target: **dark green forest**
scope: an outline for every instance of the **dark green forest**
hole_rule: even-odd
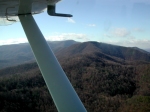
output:
[[[150,112],[150,64],[148,63],[135,61],[131,62],[121,61],[116,61],[111,59],[107,59],[98,55],[97,53],[93,54],[87,54],[77,55],[70,58],[67,57],[59,60],[65,72],[72,84],[85,106],[88,112]],[[48,91],[44,81],[36,63],[28,63],[30,64],[17,65],[19,66],[5,68],[0,70],[0,112],[25,112],[29,111],[34,112],[57,112],[57,110]]]

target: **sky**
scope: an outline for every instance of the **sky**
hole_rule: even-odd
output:
[[[52,17],[48,15],[46,11],[43,13],[35,15],[34,16],[35,19],[44,36],[48,40],[52,41],[69,40],[73,40],[82,42],[89,41],[95,41],[100,42],[129,47],[138,47],[144,49],[150,49],[150,12],[149,14],[150,8],[150,0],[63,0],[56,5],[56,11],[62,13],[68,13],[73,15],[73,18],[68,18]],[[0,26],[0,45],[14,44],[27,42],[27,40],[24,32],[20,22],[13,23],[15,24],[4,26]]]

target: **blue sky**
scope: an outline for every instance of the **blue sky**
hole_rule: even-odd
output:
[[[43,34],[47,40],[68,40],[72,39],[78,41],[84,42],[85,41],[95,41],[102,42],[119,45],[131,47],[138,47],[146,49],[149,48],[150,42],[150,1],[148,0],[63,0],[57,4],[57,12],[68,13],[73,14],[73,18],[64,18],[54,17],[48,16],[46,12],[34,16],[34,17]],[[0,45],[22,43],[27,42],[26,37],[22,28],[20,22],[18,22],[11,25],[5,26],[0,26]]]

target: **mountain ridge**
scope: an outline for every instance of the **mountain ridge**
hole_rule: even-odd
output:
[[[103,54],[119,58],[124,60],[133,61],[138,60],[150,62],[150,53],[149,53],[146,51],[131,47],[125,47],[119,46],[103,43],[94,42],[92,41],[93,42],[88,42],[80,43],[73,45],[67,48],[62,49],[60,52],[56,53],[56,54],[58,57],[61,53],[61,56],[71,56],[79,54],[87,54],[93,52],[93,53],[96,52],[103,53]]]
[[[29,63],[30,62],[35,61],[35,59],[31,49],[29,43],[21,43],[23,44],[18,44],[6,45],[0,46],[0,69],[3,68],[7,67],[21,64],[25,63]],[[63,48],[70,46],[70,45],[78,43],[78,42],[72,40],[69,40],[65,41],[48,41],[48,43],[53,51],[53,52],[57,52]]]
[[[150,62],[150,53],[139,48],[135,47],[127,47],[119,46],[103,43],[92,41],[80,43],[72,40],[68,40],[66,41],[60,41],[48,42],[48,43],[53,51],[59,59],[67,57],[72,57],[78,55],[89,54],[93,54],[98,55],[102,57],[108,58],[117,62],[117,61],[121,61],[122,64],[124,60],[125,61],[139,61]],[[29,44],[26,43],[24,44],[10,45],[0,46],[0,54],[1,52],[0,61],[0,69],[3,68],[10,66],[18,65],[20,64],[27,63],[35,61],[35,59],[30,47],[29,48]]]

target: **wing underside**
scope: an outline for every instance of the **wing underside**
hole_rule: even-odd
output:
[[[47,9],[48,14],[51,16],[69,17],[71,17],[73,16],[69,14],[65,14],[57,13],[55,12],[56,4],[56,3],[60,1],[61,0],[37,0],[39,1],[35,0],[0,0],[0,25],[8,25],[13,23],[19,21],[18,16],[19,15],[23,15],[30,14],[35,15],[33,14],[38,14],[45,11]]]
[[[47,7],[47,1],[45,0],[37,0],[39,1],[35,0],[37,1],[33,0],[32,1],[30,0],[0,0],[0,25],[8,25],[13,23],[19,21],[18,16],[18,14],[29,14],[27,13],[37,14],[45,11]]]

